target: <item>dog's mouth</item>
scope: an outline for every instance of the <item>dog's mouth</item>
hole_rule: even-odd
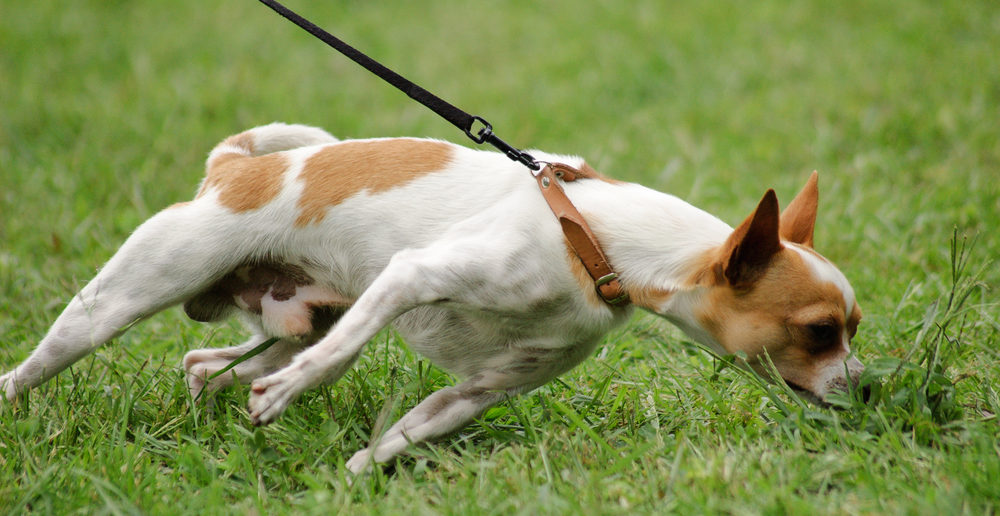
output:
[[[793,392],[801,398],[812,403],[822,407],[827,407],[831,405],[811,391],[806,389],[792,381],[785,379],[782,380],[791,388]]]

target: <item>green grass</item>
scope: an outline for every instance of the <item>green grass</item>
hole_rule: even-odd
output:
[[[378,335],[355,370],[336,385],[304,395],[275,425],[253,429],[245,411],[246,392],[233,388],[208,403],[192,403],[183,384],[179,358],[189,348],[227,345],[242,338],[235,323],[213,328],[192,323],[174,308],[140,325],[14,405],[0,402],[0,513],[382,513],[507,514],[760,513],[877,514],[996,513],[1000,504],[1000,324],[998,300],[1000,241],[1000,10],[992,1],[698,2],[516,2],[499,3],[290,2],[290,6],[460,107],[488,118],[502,137],[516,145],[579,154],[604,173],[672,192],[737,224],[769,186],[787,203],[814,168],[820,170],[821,206],[816,238],[818,248],[851,278],[866,315],[854,345],[876,394],[869,406],[845,396],[838,411],[808,406],[706,354],[669,326],[645,314],[606,338],[594,357],[555,382],[495,408],[457,435],[425,449],[349,486],[342,465],[389,418],[396,418],[429,392],[454,380],[407,351],[391,331]],[[0,42],[0,370],[25,358],[64,304],[140,222],[166,205],[192,197],[208,149],[225,136],[274,119],[322,126],[341,137],[412,135],[464,140],[458,131],[254,2],[58,2],[2,2]]]

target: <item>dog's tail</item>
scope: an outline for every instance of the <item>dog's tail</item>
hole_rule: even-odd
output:
[[[301,125],[292,125],[279,123],[256,127],[229,137],[218,144],[210,153],[207,162],[207,168],[211,169],[213,165],[224,157],[252,157],[307,146],[337,142],[337,139],[322,129]]]
[[[206,164],[206,176],[199,188],[196,197],[201,197],[216,179],[224,175],[228,175],[232,172],[222,165],[235,163],[239,160],[307,146],[337,143],[337,139],[322,129],[301,125],[292,125],[279,123],[256,127],[229,137],[222,141],[210,152]]]

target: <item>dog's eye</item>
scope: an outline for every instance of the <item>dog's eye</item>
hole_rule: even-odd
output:
[[[838,343],[840,331],[836,324],[829,322],[823,322],[821,323],[810,324],[806,326],[813,344],[810,347],[810,352],[815,353],[819,353],[834,346]]]
[[[835,324],[825,322],[823,323],[811,324],[807,326],[813,339],[820,341],[826,341],[836,338],[839,330]]]

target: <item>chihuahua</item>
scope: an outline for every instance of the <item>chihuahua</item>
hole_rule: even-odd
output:
[[[91,281],[70,302],[31,355],[15,369],[0,377],[0,390],[9,399],[45,381],[141,320],[178,303],[196,321],[217,321],[239,312],[254,335],[238,347],[190,351],[182,361],[192,395],[225,387],[235,381],[250,383],[249,415],[255,425],[271,423],[305,390],[340,378],[357,359],[365,343],[390,322],[413,349],[461,380],[430,395],[346,463],[352,473],[391,459],[411,445],[455,431],[506,397],[532,390],[575,366],[591,354],[605,333],[628,320],[635,306],[663,317],[718,354],[740,354],[746,366],[770,376],[772,363],[780,378],[803,397],[822,404],[829,394],[856,385],[863,366],[851,353],[850,344],[862,314],[846,276],[812,248],[818,197],[816,172],[782,213],[773,190],[768,190],[752,213],[735,228],[673,196],[592,173],[561,186],[587,222],[616,271],[630,302],[615,307],[602,299],[526,168],[495,152],[475,150],[435,140],[396,138],[339,141],[321,129],[273,123],[229,137],[209,153],[205,177],[194,200],[170,206],[143,223]],[[542,161],[593,171],[579,158],[531,152]],[[252,349],[277,337],[273,345],[222,375],[212,376]]]

